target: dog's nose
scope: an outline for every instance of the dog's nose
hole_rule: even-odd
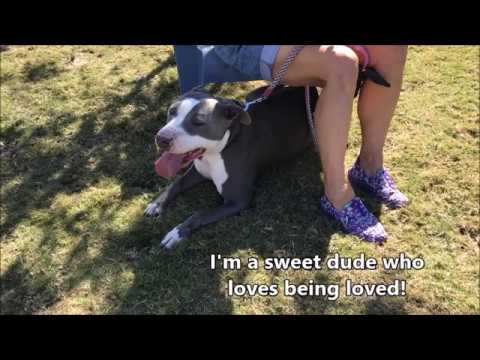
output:
[[[159,148],[167,148],[170,146],[173,139],[171,137],[167,137],[161,134],[157,134],[155,137],[155,142]]]

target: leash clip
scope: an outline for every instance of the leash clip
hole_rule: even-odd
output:
[[[256,99],[245,103],[244,107],[244,111],[248,111],[249,107],[254,104],[258,103],[266,99],[266,97],[264,96],[262,96]]]

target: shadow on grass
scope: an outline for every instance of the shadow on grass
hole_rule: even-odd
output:
[[[109,313],[230,313],[234,310],[231,300],[225,296],[220,273],[209,269],[210,254],[231,254],[241,250],[250,250],[260,257],[285,256],[306,257],[316,253],[323,258],[327,253],[331,235],[339,229],[319,214],[317,196],[321,193],[318,160],[312,150],[294,162],[269,169],[258,181],[253,207],[236,216],[198,231],[179,249],[171,253],[157,253],[153,245],[168,231],[197,210],[215,206],[218,196],[212,184],[204,184],[180,197],[161,221],[151,221],[140,216],[132,219],[127,230],[118,230],[110,225],[99,231],[102,224],[111,224],[125,202],[146,193],[152,194],[167,184],[156,176],[153,169],[154,156],[153,135],[163,123],[166,108],[179,93],[176,79],[152,85],[154,78],[163,76],[165,69],[175,65],[172,55],[145,76],[136,80],[126,95],[110,95],[106,106],[98,111],[77,117],[69,113],[53,113],[48,125],[31,128],[23,126],[29,118],[2,129],[2,182],[21,174],[19,182],[1,196],[4,208],[1,230],[3,242],[15,230],[19,223],[27,219],[36,211],[50,211],[51,219],[42,224],[43,237],[36,254],[35,269],[26,269],[20,257],[2,275],[2,313],[35,313],[49,308],[59,302],[63,294],[73,291],[86,280],[94,292],[105,285],[108,293],[105,297]],[[114,178],[120,185],[120,196],[110,204],[96,205],[72,214],[64,209],[52,209],[52,203],[58,194],[73,195],[89,189],[105,178]],[[77,241],[62,265],[60,274],[49,270],[53,254],[59,245],[54,228],[59,228]],[[49,80],[57,74],[55,65],[46,64],[24,69],[25,78],[34,81]],[[320,300],[305,305],[299,300],[298,313],[313,309],[320,314],[330,305]],[[133,282],[125,288],[122,272],[125,268],[133,273]],[[38,142],[47,138],[62,145],[51,148],[38,146]],[[94,211],[99,213],[97,222],[78,225]],[[79,124],[79,130],[66,137],[62,130],[73,124]],[[101,248],[93,255],[89,255],[89,249],[95,242]],[[134,108],[126,116],[122,110],[127,106]],[[218,85],[213,91],[222,90]],[[106,284],[109,278],[113,284]]]
[[[0,305],[0,313],[5,314],[32,314],[40,310],[53,304],[59,300],[57,290],[53,285],[55,280],[51,276],[44,274],[40,274],[33,276],[28,269],[23,264],[19,256],[14,263],[6,270],[0,280],[1,284]]]
[[[27,63],[24,67],[22,71],[23,77],[25,81],[30,82],[35,82],[48,80],[58,75],[65,70],[60,70],[53,61],[43,63],[35,64]]]
[[[364,313],[374,315],[407,315],[408,313],[405,307],[405,301],[404,297],[379,297],[366,301],[364,308]]]

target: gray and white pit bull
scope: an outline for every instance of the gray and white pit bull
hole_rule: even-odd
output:
[[[167,178],[173,178],[177,172],[193,163],[187,171],[167,187],[144,211],[148,217],[162,215],[167,205],[179,194],[208,179],[214,183],[218,192],[224,200],[223,204],[215,209],[196,213],[170,231],[162,240],[160,246],[167,249],[171,249],[200,227],[236,214],[249,206],[253,194],[255,181],[260,171],[266,167],[284,161],[291,160],[304,151],[310,144],[312,139],[307,118],[303,87],[282,87],[276,89],[267,100],[254,105],[246,112],[240,102],[213,96],[202,90],[192,90],[179,98],[169,107],[166,125],[157,132],[155,142],[163,149],[163,155],[155,162],[155,168],[158,175]],[[259,88],[247,95],[247,101],[258,98],[266,88]],[[311,87],[310,92],[312,111],[318,98],[317,88]]]

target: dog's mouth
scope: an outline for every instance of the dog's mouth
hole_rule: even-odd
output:
[[[158,175],[167,179],[171,179],[183,168],[189,165],[193,161],[203,155],[206,149],[202,148],[198,148],[191,151],[185,153],[179,154],[175,154],[168,151],[163,152],[161,156],[156,160],[155,165],[155,170]]]

